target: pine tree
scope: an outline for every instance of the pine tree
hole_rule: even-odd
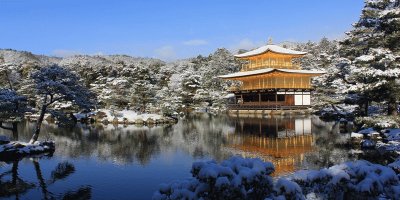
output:
[[[14,139],[18,138],[17,126],[18,122],[22,120],[24,113],[24,112],[28,111],[28,109],[26,105],[26,97],[20,95],[15,91],[11,89],[6,89],[0,88],[0,128],[1,128],[12,131]],[[12,127],[5,126],[4,127],[3,122],[11,123]]]
[[[36,95],[41,98],[41,102],[40,115],[36,127],[35,132],[31,139],[30,143],[34,143],[38,138],[40,131],[42,122],[44,118],[45,113],[49,111],[48,108],[51,105],[56,102],[70,102],[83,109],[89,109],[93,107],[95,103],[95,98],[94,94],[87,89],[80,81],[78,76],[67,69],[56,65],[48,67],[42,68],[38,71],[32,74],[31,77],[34,81],[35,85]]]
[[[340,54],[349,60],[349,65],[342,68],[344,76],[347,82],[352,84],[348,91],[350,93],[356,93],[359,95],[358,102],[364,105],[366,116],[368,113],[368,105],[370,101],[383,102],[387,102],[387,113],[390,115],[397,115],[397,102],[400,96],[398,78],[400,74],[400,13],[399,0],[367,0],[361,14],[359,21],[353,25],[354,29],[347,33],[348,37],[341,42]]]

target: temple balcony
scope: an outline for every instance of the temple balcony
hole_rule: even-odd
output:
[[[262,69],[268,68],[281,69],[300,69],[300,65],[296,64],[288,63],[268,64],[261,63],[257,64],[249,63],[247,64],[243,64],[241,70],[242,71],[248,71]]]
[[[305,85],[287,84],[275,84],[277,85],[270,86],[250,85],[238,87],[232,88],[228,88],[233,90],[228,90],[230,91],[234,91],[249,90],[253,90],[270,89],[313,89],[313,87],[309,85]]]
[[[280,103],[254,103],[256,102],[252,103],[234,104],[229,104],[227,105],[228,109],[233,110],[301,110],[306,109],[310,107],[310,105],[284,105]]]

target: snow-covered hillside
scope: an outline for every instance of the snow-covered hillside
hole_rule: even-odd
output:
[[[80,55],[62,58],[51,57],[7,49],[8,50],[0,50],[0,64],[3,70],[7,70],[15,89],[21,94],[26,96],[33,101],[37,98],[32,95],[32,81],[29,75],[42,67],[56,64],[70,69],[79,75],[86,86],[90,88],[98,97],[100,108],[127,108],[142,112],[171,114],[204,107],[219,109],[223,106],[222,102],[229,84],[215,77],[219,75],[239,71],[239,65],[234,59],[231,53],[223,48],[206,57],[200,56],[183,60],[167,63],[157,59],[145,58],[140,58],[123,55],[94,56]],[[8,81],[0,82],[0,87],[8,87]]]

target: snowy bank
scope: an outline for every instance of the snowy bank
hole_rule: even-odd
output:
[[[191,172],[193,177],[186,180],[179,181],[175,181],[169,184],[162,184],[157,192],[154,192],[153,199],[240,199],[261,199],[270,198],[274,199],[278,198],[285,199],[304,199],[299,186],[294,182],[284,179],[278,180],[275,186],[270,175],[274,170],[273,164],[269,162],[264,162],[259,159],[236,157],[232,157],[219,164],[214,161],[204,162],[197,162],[193,163]]]
[[[398,117],[379,115],[380,116],[366,117],[356,117],[354,121],[355,125],[365,128],[370,127],[377,129],[387,129],[400,128],[399,126],[400,122],[400,118]]]
[[[384,140],[380,141],[377,142],[376,147],[379,151],[384,153],[387,152],[393,153],[397,156],[400,156],[400,129],[387,129],[382,131],[383,132]]]
[[[29,155],[41,154],[46,153],[50,153],[54,152],[55,149],[55,145],[53,141],[37,141],[33,144],[17,141],[7,141],[3,135],[0,139],[0,160],[10,160]]]
[[[322,119],[327,120],[333,120],[346,119],[350,120],[354,119],[354,113],[357,107],[357,106],[345,104],[329,104],[322,108],[315,111],[314,113],[320,116]]]
[[[295,172],[291,179],[300,185],[306,197],[312,195],[318,199],[397,199],[400,197],[400,183],[398,174],[392,169],[398,167],[398,163],[389,164],[389,167],[371,163],[363,160],[352,162],[348,162],[319,170],[302,170]]]
[[[357,133],[351,133],[351,142],[355,145],[361,145],[362,148],[365,148],[376,149],[382,154],[390,153],[394,153],[395,155],[400,156],[400,129],[384,129],[379,132],[378,132],[372,128],[367,128],[369,129],[364,129],[360,131]]]
[[[379,199],[398,199],[400,196],[400,183],[399,178],[400,160],[385,166],[377,164],[373,164],[367,161],[361,160],[353,162],[347,162],[327,168],[319,170],[301,170],[286,178],[281,178],[275,181],[269,176],[274,170],[274,166],[269,162],[264,162],[259,159],[253,159],[238,157],[235,156],[219,164],[213,161],[207,162],[197,162],[193,163],[191,172],[193,177],[188,179],[160,185],[159,190],[154,193],[153,199],[262,199]]]
[[[168,117],[166,117],[156,114],[138,114],[137,112],[130,110],[124,110],[120,111],[104,109],[100,109],[92,114],[94,115],[94,116],[97,122],[98,121],[107,124],[107,123],[128,124],[155,124],[174,123],[177,121],[172,118]],[[85,115],[81,114],[74,114],[75,116],[78,120],[82,119]]]

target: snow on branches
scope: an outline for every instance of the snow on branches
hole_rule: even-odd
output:
[[[55,65],[51,66],[42,68],[40,70],[32,74],[31,77],[34,81],[36,88],[36,93],[43,97],[43,104],[49,105],[57,101],[69,101],[82,108],[89,109],[94,105],[95,96],[85,87],[80,83],[79,77],[70,71],[62,67]]]
[[[23,96],[18,95],[14,90],[8,89],[4,89],[0,88],[0,118],[4,118],[15,117],[22,115],[22,114],[26,109],[25,103],[27,99]]]
[[[393,163],[386,166],[371,163],[367,161],[363,160],[352,162],[347,162],[327,168],[319,170],[300,170],[287,177],[273,181],[270,175],[274,170],[274,166],[269,162],[264,162],[259,159],[243,158],[235,155],[219,164],[214,161],[193,163],[191,171],[193,178],[160,185],[159,190],[154,193],[153,199],[258,199],[349,199],[398,199],[400,195],[400,183],[398,173],[400,172],[399,161]]]
[[[191,172],[194,178],[181,181],[176,181],[169,184],[163,184],[158,191],[153,194],[153,199],[254,199],[277,198],[286,199],[304,199],[299,186],[294,182],[284,179],[280,179],[274,187],[272,178],[269,176],[274,170],[274,166],[269,162],[264,162],[259,159],[245,158],[235,156],[226,160],[219,164],[214,161],[204,162],[197,162],[193,163]]]

